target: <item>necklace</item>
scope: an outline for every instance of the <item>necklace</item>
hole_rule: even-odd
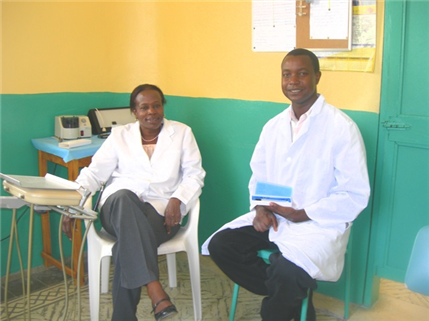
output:
[[[162,129],[162,125],[163,126],[162,124],[159,130],[159,132],[157,136],[153,138],[148,140],[143,137],[143,133],[141,130],[141,138],[143,142],[151,142],[157,139]]]
[[[141,136],[142,141],[147,142],[151,142],[158,138],[159,134],[157,136],[152,139],[147,140],[142,137],[144,136]]]

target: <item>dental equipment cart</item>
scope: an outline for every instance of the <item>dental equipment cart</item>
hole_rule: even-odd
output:
[[[91,144],[69,149],[58,147],[58,141],[55,137],[51,137],[32,139],[33,146],[38,150],[39,170],[39,176],[45,176],[48,171],[48,161],[60,165],[67,168],[68,172],[68,180],[73,181],[76,179],[79,173],[79,169],[89,165],[92,157],[105,140],[92,135],[91,140]],[[51,242],[50,219],[49,212],[41,215],[42,227],[43,249],[42,255],[45,266],[53,265],[62,270],[61,262],[52,257]],[[82,229],[81,222],[77,222],[73,246],[72,262],[72,266],[77,267],[78,251],[81,245],[81,241]],[[66,273],[71,276],[77,281],[77,270],[71,268],[66,266]],[[82,266],[80,273],[81,277],[80,284],[84,285],[84,275]]]
[[[3,189],[12,196],[1,198],[2,208],[8,208],[13,209],[9,247],[6,271],[5,294],[6,317],[8,317],[7,300],[9,277],[13,246],[15,241],[17,248],[23,286],[23,298],[24,302],[23,307],[27,309],[27,314],[28,320],[31,320],[31,303],[30,299],[31,289],[31,268],[33,233],[34,212],[47,211],[54,211],[62,215],[81,220],[82,219],[89,220],[91,224],[97,217],[97,212],[82,207],[91,193],[87,191],[78,192],[79,184],[48,174],[44,177],[25,176],[17,175],[7,175],[0,173],[0,176],[3,180]],[[19,248],[19,242],[16,218],[17,209],[24,205],[29,206],[30,210],[28,237],[27,281],[25,290],[25,284],[23,264]],[[78,277],[81,265],[84,241],[79,249],[78,266]],[[65,269],[62,269],[66,288],[67,286]],[[61,250],[61,257],[62,267],[64,264],[64,257]],[[61,233],[61,227],[62,219],[61,217],[59,233]],[[78,291],[78,299],[80,304],[80,291]],[[60,249],[62,249],[61,236],[60,239]],[[81,284],[78,281],[78,290]]]

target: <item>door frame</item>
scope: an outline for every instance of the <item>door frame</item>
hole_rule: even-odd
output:
[[[380,178],[383,168],[385,153],[385,142],[387,138],[388,132],[382,125],[384,121],[389,119],[393,111],[399,110],[400,101],[390,93],[400,90],[403,78],[397,76],[401,74],[402,68],[402,63],[404,56],[404,42],[406,7],[406,0],[398,0],[396,1],[385,1],[385,8],[383,52],[382,68],[381,89],[380,110],[378,130],[378,138],[376,156],[376,168],[374,180],[374,185],[372,211],[372,217],[368,258],[368,263],[364,291],[364,306],[371,307],[378,299],[380,284],[380,279],[377,275],[377,264],[381,255],[384,255],[386,247],[386,239],[388,230],[381,228],[387,224],[379,214],[379,208],[386,205],[381,203],[381,199],[382,187],[379,183]]]

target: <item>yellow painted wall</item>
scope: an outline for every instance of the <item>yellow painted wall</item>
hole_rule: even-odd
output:
[[[93,2],[13,2],[3,1],[2,9],[2,93],[95,92],[99,91],[128,92],[132,86],[144,80],[156,82],[157,68],[157,46],[156,23],[155,4],[150,2],[146,3]]]
[[[280,63],[285,53],[256,53],[251,51],[251,1],[182,1],[88,2],[81,1],[65,2],[1,1],[2,73],[1,93],[6,94],[65,92],[130,92],[138,83],[149,82],[157,84],[169,95],[193,97],[226,98],[280,102],[286,101],[280,90]],[[381,75],[382,29],[384,14],[384,2],[378,2],[378,13],[376,66],[374,73],[342,72],[324,72],[318,90],[333,104],[343,109],[379,112]]]

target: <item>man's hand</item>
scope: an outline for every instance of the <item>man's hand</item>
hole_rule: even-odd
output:
[[[168,235],[170,232],[170,228],[176,226],[180,223],[181,219],[181,215],[180,208],[181,202],[179,199],[175,198],[171,198],[168,203],[165,212],[165,220],[164,224],[166,227]]]
[[[256,215],[253,221],[253,225],[256,231],[261,232],[263,232],[267,231],[270,227],[273,227],[274,231],[277,231],[277,220],[275,216],[271,210],[267,207],[263,206],[256,206]]]
[[[285,207],[273,202],[271,202],[269,206],[266,207],[266,209],[279,215],[287,219],[292,222],[296,223],[310,220],[310,219],[307,215],[304,209],[297,210],[291,207]]]

